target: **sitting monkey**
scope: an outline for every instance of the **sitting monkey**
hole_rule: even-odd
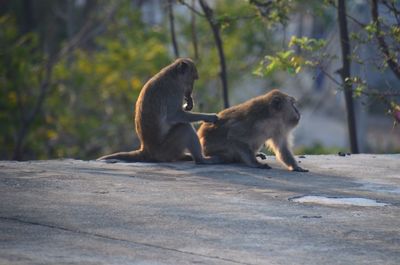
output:
[[[291,151],[289,144],[291,132],[299,122],[300,118],[300,114],[294,104],[295,99],[277,90],[273,90],[266,94],[249,100],[243,103],[224,110],[218,114],[218,120],[215,124],[209,123],[203,123],[197,132],[205,155],[217,156],[227,163],[242,162],[251,167],[264,168],[270,168],[267,164],[261,163],[256,159],[257,153],[264,143],[273,150],[278,160],[282,162],[289,170],[294,171],[305,172],[309,171],[299,167]]]
[[[195,130],[190,123],[198,121],[216,122],[218,118],[215,114],[210,114],[189,112],[193,106],[192,93],[194,82],[198,77],[198,72],[192,60],[180,58],[164,68],[147,82],[142,89],[136,102],[135,117],[135,124],[137,135],[141,143],[141,149],[129,152],[121,152],[101,157],[97,160],[121,160],[129,162],[165,162],[181,160],[187,158],[185,151],[188,150],[196,163],[201,164],[208,164],[220,161],[217,159],[203,156],[201,146]],[[186,104],[182,107],[182,103],[185,98]]]

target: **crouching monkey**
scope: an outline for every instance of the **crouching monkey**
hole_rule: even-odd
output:
[[[241,162],[251,167],[264,168],[270,168],[267,164],[259,162],[256,157],[258,152],[264,143],[273,150],[278,160],[284,164],[291,171],[307,172],[308,170],[299,167],[291,151],[290,142],[291,131],[296,127],[300,119],[300,114],[295,105],[295,99],[277,90],[273,90],[266,94],[249,100],[243,103],[224,110],[218,114],[218,120],[215,124],[209,123],[203,123],[197,132],[205,155],[220,157],[225,163],[230,163]]]
[[[139,150],[128,152],[121,152],[101,157],[97,160],[120,160],[128,162],[167,162],[180,160],[186,158],[185,151],[189,151],[194,161],[199,164],[208,164],[218,162],[218,159],[203,156],[199,140],[191,122],[202,121],[213,123],[217,121],[218,117],[214,114],[210,114],[189,112],[193,106],[192,93],[194,82],[198,77],[198,72],[192,60],[180,58],[164,68],[147,82],[142,89],[136,102],[135,117],[135,124],[137,135],[140,141],[141,145]],[[185,98],[186,104],[182,107],[182,103]]]

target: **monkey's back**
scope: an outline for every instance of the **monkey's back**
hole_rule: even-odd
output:
[[[135,126],[137,134],[143,146],[149,147],[149,149],[156,148],[162,140],[168,128],[163,128],[162,124],[166,123],[162,121],[166,118],[166,104],[163,96],[163,92],[157,79],[152,78],[145,84],[140,93],[135,106]]]
[[[225,146],[228,144],[227,137],[228,133],[227,128],[225,125],[226,120],[219,119],[215,124],[203,122],[198,131],[198,136],[203,149],[204,154],[208,156],[215,155],[219,154],[225,150]]]
[[[175,109],[181,107],[178,103],[183,101],[179,98],[179,94],[174,91],[180,89],[180,84],[176,82],[173,78],[169,78],[165,70],[160,72],[153,77],[145,84],[140,93],[135,108],[135,126],[137,134],[141,142],[142,148],[145,147],[149,153],[157,152],[160,145],[163,142],[171,127],[167,121],[168,108]]]
[[[198,131],[198,135],[205,155],[216,155],[223,156],[225,160],[234,160],[234,152],[230,152],[232,141],[236,141],[234,135],[238,133],[237,131],[239,128],[234,124],[242,124],[246,126],[244,123],[249,123],[246,120],[247,112],[243,110],[247,108],[248,102],[240,104],[224,110],[217,114],[219,119],[216,123],[203,123],[200,127]]]
[[[259,149],[268,137],[264,132],[265,127],[268,126],[268,122],[270,115],[267,102],[271,95],[267,94],[249,100],[238,105],[233,106],[218,113],[219,120],[215,124],[209,123],[203,123],[199,129],[198,134],[205,155],[216,155],[223,156],[226,161],[234,161],[236,158],[235,146],[239,144],[247,146],[250,149],[255,152]]]

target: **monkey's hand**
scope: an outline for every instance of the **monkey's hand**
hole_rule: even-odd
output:
[[[208,114],[208,115],[204,117],[204,121],[206,122],[215,123],[218,121],[218,116],[215,114]]]
[[[262,159],[262,160],[266,160],[267,158],[266,154],[261,152],[258,152],[256,155],[256,157],[258,157]]]
[[[293,168],[292,171],[299,172],[309,172],[309,170],[301,168],[302,167],[297,166]]]
[[[257,168],[264,169],[271,169],[271,168],[268,164],[264,163],[262,164],[260,163],[258,167],[257,165]]]
[[[186,103],[183,106],[184,110],[188,111],[192,110],[193,106],[193,100],[191,96],[187,96],[189,97],[185,97],[185,99]]]

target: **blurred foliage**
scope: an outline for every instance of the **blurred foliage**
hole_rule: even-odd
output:
[[[328,54],[323,50],[326,44],[326,40],[313,38],[292,36],[288,44],[289,49],[277,52],[272,55],[265,56],[264,60],[260,62],[259,66],[255,69],[253,73],[259,76],[269,76],[278,71],[282,71],[283,70],[292,75],[299,74],[305,67],[314,68],[321,66],[322,62],[329,57],[332,59],[336,57]]]
[[[33,119],[23,143],[23,159],[39,159],[69,157],[91,159],[110,152],[135,149],[138,144],[134,131],[133,115],[136,98],[145,82],[162,68],[174,60],[165,1],[160,1],[146,9],[142,9],[143,1],[129,0],[113,1],[97,0],[75,1],[53,1],[49,0],[25,1],[9,1],[9,9],[0,10],[0,128],[0,159],[11,159],[21,128],[32,115]],[[332,1],[304,0],[253,0],[243,1],[220,0],[213,2],[212,7],[221,31],[226,60],[228,64],[228,83],[230,87],[243,80],[243,75],[253,71],[261,76],[268,75],[262,82],[276,85],[278,77],[273,72],[284,70],[293,76],[307,69],[321,67],[324,61],[336,58],[325,51],[327,39],[294,35],[289,41],[284,41],[286,28],[293,16],[299,13],[312,13],[318,27],[323,27],[335,18],[328,10]],[[200,79],[196,81],[194,91],[195,111],[216,112],[222,109],[222,94],[219,76],[219,60],[209,24],[204,17],[196,15],[196,25],[192,24],[191,18],[192,12],[179,2],[185,2],[189,6],[191,1],[175,1],[174,9],[184,12],[175,12],[175,24],[180,55],[194,58],[198,67]],[[66,56],[58,58],[52,66],[51,79],[45,92],[43,104],[36,116],[31,114],[38,105],[45,79],[46,64],[53,55],[69,45],[74,48]],[[364,24],[364,34],[352,34],[353,39],[363,43],[371,42],[376,31],[375,24]],[[391,47],[396,47],[400,34],[399,26],[392,25],[384,29]],[[355,84],[357,96],[363,94],[367,85],[361,78],[355,77],[347,80]],[[83,43],[75,44],[75,34],[88,25],[92,27],[83,38]],[[393,117],[399,120],[399,105],[394,101],[390,101]],[[195,58],[193,34],[197,35],[199,57]],[[107,10],[116,5],[115,13],[106,21]],[[313,149],[323,152],[322,147],[317,146]],[[34,3],[31,7],[23,6],[28,2]]]
[[[253,0],[249,0],[249,3],[257,8],[258,14],[266,19],[270,23],[267,25],[271,26],[277,23],[286,24],[289,20],[289,16],[292,11],[294,7],[293,3],[296,1],[292,0],[285,0],[267,1]]]
[[[146,81],[163,67],[173,61],[171,49],[167,16],[162,16],[161,23],[153,22],[134,1],[124,0],[118,2],[116,13],[103,30],[92,39],[89,33],[85,45],[80,45],[71,53],[56,62],[52,70],[51,84],[47,91],[44,104],[31,127],[23,144],[23,159],[39,159],[65,157],[92,159],[109,152],[134,149],[138,144],[134,131],[133,111],[135,102],[140,90]],[[67,29],[57,31],[50,40],[46,40],[46,34],[39,38],[37,33],[22,34],[13,16],[12,11],[1,19],[1,54],[3,63],[1,67],[1,92],[6,97],[1,97],[1,127],[2,131],[1,144],[1,158],[11,159],[17,136],[27,110],[37,103],[40,83],[48,50],[56,51],[58,47],[64,47],[74,40],[70,32],[66,31],[69,27],[79,31],[79,26],[84,27],[84,21],[76,25],[67,20],[63,23],[54,16],[47,16],[34,32],[44,32],[50,23]],[[221,26],[226,56],[230,63],[228,81],[232,83],[239,79],[242,72],[249,72],[261,55],[271,51],[269,47],[275,45],[267,28],[271,23],[257,14],[257,8],[242,0],[233,6],[229,0],[219,1],[215,7],[215,14]],[[199,36],[198,43],[200,57],[197,62],[200,78],[195,84],[194,97],[196,102],[195,110],[215,112],[222,108],[222,104],[219,77],[219,63],[214,41],[209,37],[211,33],[207,20],[197,16],[195,32]],[[194,57],[191,22],[186,14],[176,14],[177,35],[182,56]],[[61,3],[52,2],[50,10],[43,10],[44,6],[40,5],[41,12],[61,12],[66,7]],[[52,46],[44,50],[39,47],[47,43]],[[102,18],[102,13],[97,13],[96,17]],[[81,14],[82,10],[71,10]],[[96,12],[104,12],[104,7]],[[87,20],[94,19],[89,14]],[[98,2],[106,7],[104,2]]]
[[[312,155],[321,154],[339,154],[337,153],[342,152],[344,151],[340,148],[336,147],[327,147],[318,142],[317,142],[310,146],[307,146],[296,148],[294,153],[297,155],[304,154]]]
[[[395,0],[382,2],[382,7],[384,15],[377,18],[381,26],[377,27],[377,22],[372,21],[366,24],[359,21],[349,12],[347,19],[355,23],[358,30],[350,32],[353,48],[350,60],[361,67],[367,67],[372,66],[380,73],[387,73],[394,69],[393,73],[399,77],[400,67],[400,48],[399,44],[400,36],[400,9],[399,2]],[[330,72],[325,68],[338,58],[336,54],[328,52],[327,46],[328,38],[316,38],[292,36],[286,49],[274,52],[265,56],[253,73],[259,76],[265,76],[269,77],[278,71],[285,71],[292,75],[297,75],[303,70],[313,71],[317,74],[322,73],[337,85],[337,90],[343,90],[343,84],[337,81],[334,76],[340,73],[340,68],[334,72]],[[368,83],[366,77],[353,76],[345,80],[346,84],[350,84],[353,90],[353,95],[356,97],[364,96],[377,99],[387,106],[386,108],[389,113],[393,113],[394,124],[397,124],[397,109],[400,92],[396,91],[385,91],[381,88],[377,89]],[[329,15],[328,8],[336,8],[336,2],[328,0],[318,4],[309,4],[310,12],[323,16]],[[369,48],[375,43],[375,48],[367,58],[361,56],[361,46],[370,45]],[[292,8],[288,7],[289,10],[303,1],[287,1]],[[395,66],[389,67],[388,60],[393,60]],[[381,50],[387,49],[387,55],[381,53]],[[386,85],[388,90],[394,90],[391,86]],[[369,68],[364,71],[370,71]]]
[[[0,69],[0,118],[1,130],[0,147],[1,145],[0,157],[6,157],[13,153],[18,129],[23,121],[27,119],[30,113],[35,107],[35,98],[38,97],[38,89],[43,71],[44,54],[38,51],[38,37],[36,33],[19,34],[15,19],[12,15],[6,15],[0,17],[0,62],[1,60]],[[32,128],[37,132],[29,137],[33,140],[27,140],[27,149],[37,149],[39,154],[46,150],[38,143],[46,141],[46,132],[39,129],[44,120],[37,119]]]
[[[161,27],[145,25],[142,20],[140,12],[131,9],[129,1],[122,1],[112,22],[108,24],[106,30],[95,39],[95,49],[80,48],[54,65],[51,86],[46,96],[45,103],[24,143],[24,159],[39,159],[57,157],[94,158],[102,153],[119,148],[131,149],[135,143],[133,116],[134,103],[142,86],[148,79],[171,61],[166,44],[168,38]],[[21,34],[18,30],[15,19],[12,15],[1,16],[0,39],[2,64],[0,70],[1,93],[0,102],[1,110],[0,119],[2,134],[0,141],[2,158],[11,158],[17,134],[21,124],[38,100],[39,87],[45,61],[45,53],[38,48],[38,38],[36,33]]]
[[[139,12],[132,12],[128,7],[126,2],[118,11],[114,21],[109,25],[104,33],[95,40],[97,49],[93,51],[77,50],[69,57],[59,63],[55,68],[54,75],[58,82],[54,94],[47,102],[48,111],[46,115],[46,120],[57,121],[52,124],[55,153],[51,154],[52,157],[62,157],[69,156],[85,158],[98,156],[100,152],[108,152],[115,151],[119,148],[127,150],[132,149],[138,144],[135,142],[133,113],[135,101],[144,83],[161,68],[170,63],[170,58],[165,44],[166,36],[160,27],[147,27],[142,21]]]
[[[336,58],[336,56],[327,54],[323,49],[326,44],[326,40],[313,38],[292,36],[288,44],[288,49],[278,52],[273,55],[267,55],[257,68],[255,69],[254,74],[261,76],[270,75],[277,71],[285,70],[290,74],[297,74],[306,67],[320,67],[324,60]]]
[[[226,61],[228,62],[228,82],[230,86],[241,79],[241,74],[251,72],[255,64],[263,54],[272,52],[271,48],[277,45],[277,40],[271,39],[272,31],[268,28],[273,23],[265,19],[261,16],[257,15],[257,8],[244,1],[235,1],[235,5],[230,1],[225,0],[221,1],[217,1],[214,10],[215,16],[220,24]],[[200,78],[196,81],[194,90],[196,105],[194,110],[201,111],[215,112],[220,111],[223,107],[221,86],[219,78],[219,73],[220,69],[218,56],[210,27],[205,18],[197,16],[196,21],[196,26],[195,31],[198,36],[199,57],[196,63],[198,68]],[[178,14],[176,19],[179,26],[176,34],[181,37],[179,44],[181,52],[184,56],[194,57],[194,53],[191,34],[192,30],[190,20],[186,14],[182,15]]]

